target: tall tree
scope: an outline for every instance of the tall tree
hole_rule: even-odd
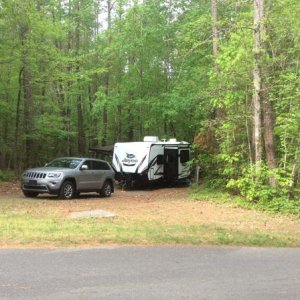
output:
[[[111,36],[112,32],[112,11],[114,3],[113,4],[112,0],[107,0],[106,5],[107,3],[107,48],[109,49],[111,45],[112,40]],[[110,92],[110,76],[111,60],[109,56],[107,61],[106,68],[106,73],[104,77],[104,81],[105,91],[106,101],[108,101]],[[108,126],[108,114],[106,102],[103,107],[103,130],[102,145],[106,145],[107,144]]]
[[[218,51],[218,37],[217,20],[218,20],[217,13],[217,0],[211,0],[211,6],[212,24],[212,36],[213,52],[215,68],[217,68],[216,59],[217,59]]]
[[[263,10],[264,0],[254,0],[254,15],[253,19],[254,31],[254,39],[253,52],[254,56],[253,65],[253,118],[254,128],[253,133],[255,156],[255,163],[257,168],[261,167],[262,155],[262,122],[261,118],[262,114],[261,101],[261,72],[260,68],[261,62],[261,43],[263,15]]]
[[[80,59],[79,59],[81,52],[80,54],[81,36],[81,27],[82,17],[80,13],[81,9],[82,9],[80,0],[77,0],[75,4],[74,10],[75,12],[75,48],[77,58],[76,67],[76,72],[78,77],[77,80],[77,131],[78,149],[78,153],[82,155],[83,154],[85,153],[85,138],[83,121],[83,110],[82,95],[82,91],[80,79]]]
[[[268,166],[271,170],[276,168],[275,146],[274,139],[274,123],[273,119],[274,117],[272,104],[270,100],[270,88],[269,83],[268,60],[270,60],[269,54],[270,52],[267,45],[266,19],[265,14],[265,9],[263,2],[260,7],[261,23],[260,27],[262,47],[262,55],[264,55],[264,58],[261,62],[262,86],[261,84],[262,90],[261,94],[262,102],[263,130],[264,145],[266,160]],[[276,185],[275,177],[272,174],[269,178],[269,181],[272,186]]]

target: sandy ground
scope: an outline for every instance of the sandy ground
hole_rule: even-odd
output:
[[[300,219],[292,216],[276,215],[271,215],[267,213],[239,208],[229,204],[218,205],[211,201],[193,201],[189,195],[191,191],[188,187],[174,187],[172,188],[160,188],[149,190],[141,190],[123,191],[117,188],[114,194],[109,198],[99,198],[98,194],[81,195],[78,199],[72,200],[57,200],[56,197],[45,195],[38,196],[37,200],[45,200],[54,210],[63,213],[67,218],[70,212],[100,209],[110,211],[114,213],[119,217],[125,219],[129,218],[134,221],[155,221],[169,224],[206,225],[245,231],[265,231],[285,233],[300,234]],[[15,199],[23,201],[28,201],[22,194],[18,183],[0,183],[0,201]]]

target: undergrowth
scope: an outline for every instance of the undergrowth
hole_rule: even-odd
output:
[[[249,209],[257,209],[262,211],[266,211],[270,213],[276,213],[291,214],[296,215],[300,217],[300,199],[291,199],[289,200],[285,198],[268,198],[257,200],[250,200],[244,196],[230,194],[227,190],[223,189],[218,189],[203,184],[203,185],[193,187],[192,195],[193,199],[197,200],[212,201],[220,204],[229,203],[236,206]]]
[[[0,170],[0,182],[12,182],[16,180],[16,176],[14,172],[13,171],[5,170]]]

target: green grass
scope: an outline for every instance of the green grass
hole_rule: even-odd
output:
[[[250,246],[271,246],[275,247],[288,246],[300,246],[300,241],[299,237],[288,237],[280,234],[258,233],[250,233],[231,230],[220,227],[205,225],[194,225],[174,224],[168,225],[157,222],[142,221],[136,222],[119,219],[71,219],[65,218],[59,213],[54,214],[49,212],[43,216],[38,215],[34,212],[1,211],[0,216],[0,246],[44,246],[63,247],[76,246],[97,245],[105,243],[141,245],[187,244],[194,245],[227,245]]]

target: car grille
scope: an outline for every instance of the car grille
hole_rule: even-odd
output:
[[[28,178],[33,178],[37,179],[41,178],[45,178],[47,174],[46,173],[34,172],[28,172],[23,175]]]
[[[23,186],[24,191],[25,190],[31,190],[43,192],[48,192],[48,190],[47,186],[43,185],[38,186],[25,184]]]

